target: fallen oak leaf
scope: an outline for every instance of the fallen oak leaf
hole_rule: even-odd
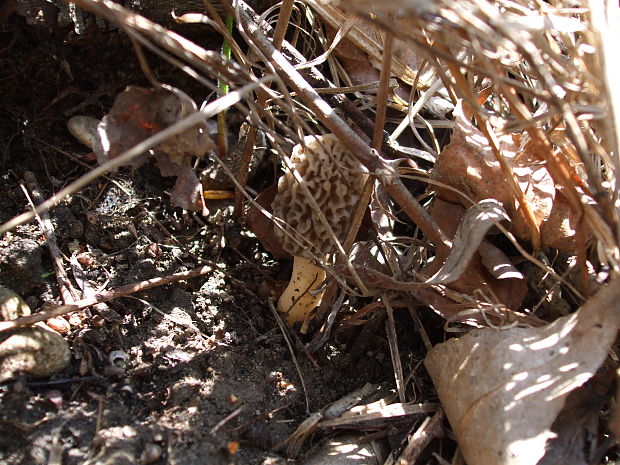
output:
[[[436,187],[437,196],[443,200],[467,206],[486,198],[493,198],[501,202],[511,220],[511,229],[518,238],[527,240],[531,238],[530,224],[526,216],[518,206],[514,191],[506,181],[505,174],[490,147],[486,136],[468,120],[465,114],[461,103],[454,109],[455,127],[449,144],[445,146],[438,158],[433,170],[432,176],[434,180],[451,188]],[[536,224],[540,229],[542,245],[574,251],[575,225],[578,219],[576,214],[572,211],[556,186],[544,163],[540,162],[534,147],[526,145],[520,148],[519,144],[521,137],[517,134],[509,134],[498,137],[499,146],[506,161],[510,166],[524,197],[533,213]],[[469,199],[460,194],[465,194]]]
[[[94,149],[97,154],[99,164],[116,157],[135,145],[197,110],[195,102],[185,93],[171,86],[163,85],[159,88],[145,88],[129,86],[117,96],[111,109],[102,119],[98,126],[98,136]],[[158,150],[167,154],[172,162],[180,165],[184,164],[186,157],[203,157],[210,149],[214,148],[206,123],[201,123],[169,139],[157,146]],[[138,166],[146,161],[145,155],[141,160],[134,162],[131,166]]]
[[[568,394],[591,378],[607,356],[609,348],[614,342],[620,325],[620,278],[616,278],[594,295],[574,314],[560,318],[546,326],[538,328],[515,328],[504,330],[485,328],[435,346],[426,357],[425,364],[433,380],[464,457],[468,463],[479,465],[516,465],[537,463],[545,454],[547,442],[553,437],[551,426],[565,404]]]
[[[198,111],[196,104],[189,96],[180,90],[168,85],[163,85],[159,88],[149,89],[130,86],[118,95],[112,107],[99,124],[94,149],[99,164],[104,163],[190,114]],[[150,151],[156,160],[162,176],[176,176],[177,180],[171,195],[171,203],[182,208],[208,214],[204,201],[201,185],[192,168],[192,157],[202,158],[209,150],[214,148],[206,122],[202,122],[166,140]],[[138,167],[148,160],[149,154],[143,154],[131,161],[130,166]]]

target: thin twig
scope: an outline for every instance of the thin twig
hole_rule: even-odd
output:
[[[388,294],[382,294],[381,299],[387,310],[386,332],[389,345],[398,395],[401,403],[406,403],[405,385],[402,364],[400,357],[398,343],[392,306],[390,304]]]
[[[444,434],[442,425],[444,417],[444,412],[440,409],[431,417],[427,417],[425,421],[420,426],[412,436],[407,445],[397,460],[395,465],[412,465],[418,463],[418,459],[423,451],[426,449],[432,440],[443,437]]]
[[[258,128],[255,126],[251,126],[248,132],[241,164],[237,175],[239,183],[243,189],[246,186],[249,174],[249,168],[254,151],[254,146],[258,133]],[[294,3],[294,0],[284,0],[281,6],[276,27],[274,34],[273,43],[276,49],[280,50],[289,22]],[[243,194],[240,188],[236,187],[234,201],[234,216],[236,219],[241,218]],[[258,118],[264,118],[266,111],[268,94],[260,91],[258,101]]]
[[[278,325],[283,335],[288,348],[295,366],[298,373],[304,394],[306,405],[306,414],[310,415],[310,405],[304,378],[301,369],[294,351],[293,346],[288,333],[286,326],[282,320],[275,307],[272,300],[268,301],[269,306]]]
[[[8,321],[0,322],[0,332],[8,331],[16,328],[30,325],[40,321],[44,321],[50,318],[70,313],[90,306],[109,301],[160,286],[183,280],[195,278],[211,272],[215,268],[212,266],[202,266],[189,271],[181,272],[166,276],[142,281],[121,286],[112,290],[99,292],[89,297],[76,301],[72,305],[68,305],[45,307],[40,311],[34,314]]]
[[[386,118],[386,113],[389,90],[389,82],[392,72],[392,55],[394,40],[393,34],[389,33],[385,33],[385,37],[383,45],[382,59],[380,75],[380,83],[377,95],[377,104],[375,118],[375,125],[372,143],[375,150],[380,151],[384,139],[383,134]]]
[[[56,279],[58,284],[60,294],[65,305],[73,304],[79,297],[77,292],[71,283],[63,265],[62,254],[60,250],[56,239],[55,230],[47,211],[43,211],[42,214],[35,216],[45,237],[55,270]],[[35,201],[31,200],[26,189],[23,189],[34,211],[36,207],[35,203],[40,204],[44,201],[37,180],[32,172],[26,171],[23,176],[28,188],[32,194]]]

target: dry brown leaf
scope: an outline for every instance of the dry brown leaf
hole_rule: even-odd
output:
[[[526,241],[532,236],[527,218],[520,209],[515,195],[490,147],[486,136],[474,126],[464,114],[461,103],[454,111],[456,125],[450,142],[442,151],[433,170],[433,178],[437,181],[453,188],[458,192],[438,186],[437,195],[444,200],[461,204],[467,207],[471,204],[459,192],[463,193],[475,202],[491,197],[502,203],[511,220],[513,233]],[[540,228],[542,245],[570,250],[574,250],[575,216],[562,196],[556,205],[555,200],[558,195],[555,184],[545,166],[531,150],[521,154],[517,141],[521,138],[517,135],[504,135],[499,138],[499,145],[503,155],[513,171],[516,179],[534,215],[537,224]]]
[[[195,102],[180,90],[167,86],[156,89],[150,89],[130,86],[116,97],[114,104],[98,126],[99,137],[94,148],[100,164],[119,155],[135,145],[197,110]],[[169,155],[173,163],[183,164],[185,157],[202,157],[213,145],[205,125],[198,125],[162,143],[156,148]],[[139,161],[133,162],[134,166],[141,164],[146,160],[143,156]]]
[[[435,346],[428,354],[425,363],[437,389],[441,401],[466,461],[471,465],[516,465],[537,463],[545,454],[545,446],[552,437],[551,427],[564,405],[569,393],[589,380],[606,358],[609,348],[615,340],[620,322],[620,277],[604,287],[573,314],[540,328],[514,328],[503,331],[487,328],[474,331],[462,337]]]
[[[164,84],[161,88],[149,89],[131,86],[117,96],[113,106],[100,122],[98,128],[98,135],[94,148],[99,164],[118,156],[130,148],[192,113],[197,111],[197,105],[186,93]],[[178,176],[171,198],[172,205],[187,209],[207,213],[202,194],[202,187],[193,171],[190,174],[192,157],[203,157],[209,150],[214,148],[206,123],[201,123],[170,138],[157,146],[153,151],[162,176]],[[148,155],[144,154],[133,159],[130,165],[136,167],[148,160]]]
[[[246,217],[246,220],[249,230],[253,232],[266,250],[267,250],[276,258],[292,258],[291,254],[284,249],[280,240],[276,237],[274,229],[274,224],[271,218],[267,217],[258,207],[253,204],[249,207]],[[264,191],[256,197],[255,202],[264,209],[271,213],[271,204],[277,193],[277,185],[273,185]]]
[[[557,436],[550,440],[546,447],[545,457],[535,465],[583,465],[597,462],[590,456],[595,453],[596,439],[598,435],[600,414],[608,397],[596,392],[589,383],[570,393],[566,400],[566,405],[553,424],[551,430]]]
[[[200,211],[204,216],[208,215],[208,211],[205,206],[202,186],[192,168],[189,166],[183,168],[177,177],[174,187],[171,193],[171,203],[176,206],[192,211]]]

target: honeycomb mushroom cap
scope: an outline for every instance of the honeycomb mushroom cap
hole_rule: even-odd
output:
[[[369,172],[340,141],[334,134],[325,135],[306,136],[303,144],[296,145],[292,150],[291,162],[329,223],[338,241],[343,242],[348,231],[354,210],[360,198],[363,187]],[[292,172],[288,171],[278,181],[278,193],[272,204],[274,215],[285,221],[284,230],[276,226],[275,232],[284,249],[293,255],[309,258],[320,257],[335,251],[335,243],[326,226],[322,223]]]

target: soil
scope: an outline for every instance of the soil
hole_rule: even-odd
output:
[[[44,380],[23,378],[0,385],[0,464],[225,464],[275,464],[293,460],[279,446],[308,415],[368,383],[394,389],[394,376],[384,330],[371,333],[355,356],[351,352],[360,330],[340,328],[312,358],[304,355],[302,340],[294,340],[294,355],[305,385],[305,392],[293,358],[268,303],[272,290],[286,281],[291,262],[273,259],[251,233],[232,219],[232,202],[208,203],[209,217],[201,217],[171,206],[168,198],[174,180],[160,177],[154,165],[146,165],[137,170],[122,169],[89,185],[49,212],[62,253],[79,258],[81,269],[64,261],[71,281],[84,280],[96,288],[111,289],[121,285],[191,269],[209,260],[218,268],[205,276],[144,292],[69,316],[70,330],[62,335],[71,347],[72,359],[67,369]],[[30,208],[21,187],[24,171],[33,172],[46,199],[95,166],[85,149],[66,131],[66,119],[77,114],[101,117],[111,106],[115,95],[128,85],[148,86],[128,40],[117,32],[96,30],[79,37],[70,32],[26,25],[14,15],[0,28],[0,221],[4,222]],[[23,296],[33,309],[61,301],[52,262],[39,226],[33,221],[0,237],[0,283]],[[208,94],[179,71],[148,56],[159,79],[183,89],[199,102]],[[407,321],[399,327],[402,361],[413,369],[421,359],[420,342]],[[335,433],[319,431],[302,447],[302,456]],[[262,187],[274,182],[271,165],[253,182]],[[392,445],[399,448],[398,436],[407,432],[392,431]],[[209,47],[209,36],[201,43]]]

